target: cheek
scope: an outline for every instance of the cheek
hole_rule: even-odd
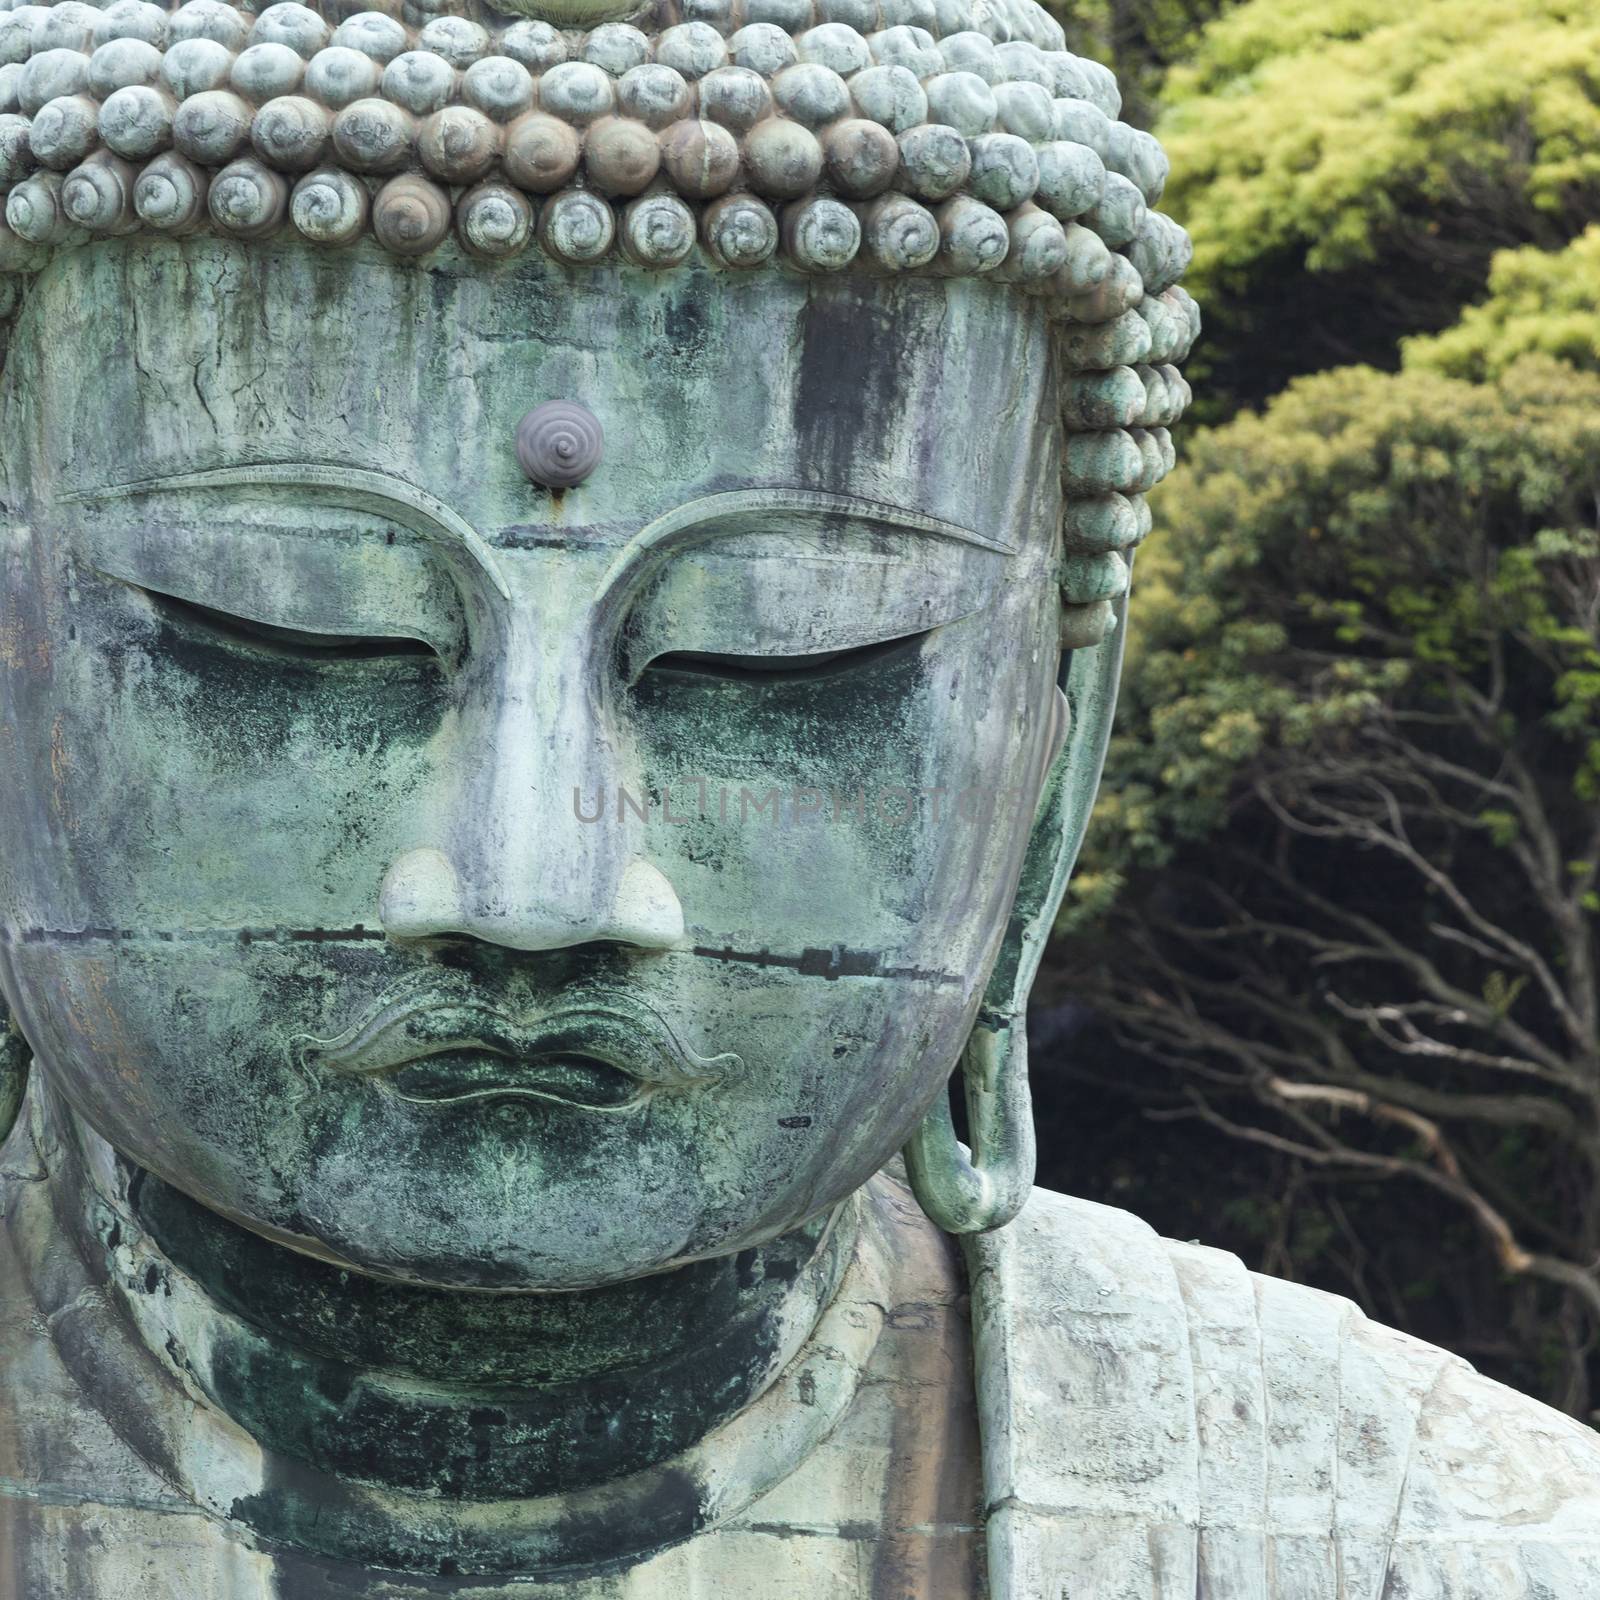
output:
[[[71,814],[66,795],[50,771],[51,726],[57,707],[54,690],[60,669],[57,631],[51,627],[50,613],[61,603],[52,590],[52,573],[37,540],[5,550],[0,571],[0,800],[0,872],[15,865],[25,846],[37,835],[60,825]]]
[[[43,1065],[93,1123],[145,1163],[206,1182],[241,1156],[248,1162],[273,1149],[298,1119],[305,1086],[289,1066],[288,1041],[316,1012],[321,989],[340,990],[348,981],[325,952],[277,943],[244,944],[230,934],[192,929],[171,936],[131,937],[123,930],[91,928],[25,942],[12,953],[25,1028]],[[362,953],[338,952],[333,961],[357,963]]]
[[[31,862],[30,916],[58,928],[107,923],[152,935],[188,927],[314,930],[370,920],[395,835],[433,769],[432,744],[453,715],[444,677],[425,661],[404,660],[348,671],[258,659],[178,633],[127,589],[80,569],[64,593],[38,595],[34,610],[51,665],[47,675],[10,672],[20,754],[9,784],[25,800],[23,854]]]
[[[1012,890],[1037,786],[1055,679],[1054,616],[1046,595],[1022,593],[856,673],[771,684],[646,673],[632,699],[630,732],[638,776],[630,793],[586,796],[596,827],[620,828],[675,884],[692,934],[703,944],[782,952],[787,957],[856,975],[922,967],[935,949],[940,967],[961,975],[978,960]]]

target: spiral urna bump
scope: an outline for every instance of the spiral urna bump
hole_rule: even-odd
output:
[[[529,412],[517,427],[516,448],[518,460],[531,481],[549,489],[565,489],[583,482],[599,463],[605,444],[600,422],[584,405],[569,401],[549,401]]]

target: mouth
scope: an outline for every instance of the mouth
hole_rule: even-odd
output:
[[[400,1098],[415,1103],[455,1105],[496,1100],[539,1100],[599,1111],[627,1108],[642,1098],[646,1086],[627,1072],[596,1058],[571,1053],[523,1059],[488,1049],[464,1048],[437,1053],[397,1067],[386,1078],[387,1087]]]
[[[464,980],[431,975],[399,985],[337,1037],[326,1039],[301,1036],[292,1042],[293,1057],[302,1070],[363,1079],[408,1102],[447,1105],[510,1099],[536,1100],[596,1111],[621,1111],[639,1105],[653,1093],[685,1089],[713,1082],[744,1065],[737,1055],[702,1056],[680,1042],[664,1018],[637,997],[615,992],[587,994],[579,1003],[529,1011],[511,1009]]]

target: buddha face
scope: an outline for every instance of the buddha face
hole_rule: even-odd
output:
[[[766,1240],[840,1200],[896,1151],[947,1081],[1000,948],[1042,781],[1060,737],[1055,560],[1060,507],[1052,361],[1038,304],[1000,284],[557,268],[528,257],[509,270],[206,241],[105,244],[61,256],[32,289],[3,377],[9,485],[0,612],[0,916],[5,993],[50,1084],[127,1158],[266,1236],[372,1274],[441,1285],[565,1290],[645,1273]],[[519,420],[552,399],[586,406],[606,441],[590,477],[560,493],[531,484],[514,450]]]

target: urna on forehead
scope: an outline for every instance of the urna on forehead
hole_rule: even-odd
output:
[[[738,394],[754,412],[781,401],[807,422],[805,377],[828,380],[808,415],[832,422],[809,459],[871,461],[884,454],[871,437],[845,438],[850,400],[876,387],[927,388],[959,442],[942,451],[887,405],[863,414],[893,421],[908,467],[944,460],[961,480],[1007,473],[1003,462],[968,460],[959,440],[982,418],[1062,408],[1068,549],[1089,564],[1085,593],[1107,584],[1107,553],[1134,544],[1148,526],[1140,497],[1171,464],[1167,430],[1189,398],[1176,368],[1198,330],[1193,303],[1175,284],[1189,256],[1184,232],[1156,211],[1167,167],[1154,139],[1117,121],[1118,95],[1107,69],[1066,51],[1061,28],[1030,0],[692,0],[610,20],[606,10],[519,15],[277,4],[258,13],[213,0],[166,8],[122,0],[102,10],[69,1],[0,12],[0,182],[7,190],[0,249],[0,317],[18,314],[36,274],[71,252],[119,255],[147,290],[163,277],[141,240],[179,240],[172,261],[208,262],[224,241],[250,253],[251,266],[195,275],[244,293],[286,245],[325,250],[322,265],[277,272],[281,308],[306,318],[371,286],[365,315],[340,316],[363,340],[363,361],[422,382],[450,361],[482,372],[509,312],[523,317],[524,341],[568,352],[542,400],[604,367],[609,380],[669,349],[680,367],[697,350],[699,393]],[[784,314],[802,334],[808,361],[783,374],[731,368],[741,315],[768,329]],[[492,435],[472,429],[434,394],[428,410],[460,440]],[[1034,391],[977,380],[985,361],[1002,372],[1027,367]],[[454,298],[454,326],[422,338],[441,293]],[[419,275],[402,289],[382,285],[375,257]],[[287,314],[274,327],[295,350],[306,335]],[[985,305],[1015,307],[999,337]],[[48,320],[56,342],[70,311],[58,303]],[[687,275],[701,281],[693,294],[663,283]],[[748,340],[770,365],[774,339]],[[833,339],[839,364],[817,359]]]

